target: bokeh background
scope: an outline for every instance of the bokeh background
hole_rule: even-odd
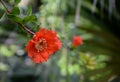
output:
[[[25,25],[35,32],[41,27],[43,27],[57,31],[59,37],[63,44],[62,48],[59,51],[52,55],[48,61],[40,64],[36,64],[27,56],[27,52],[25,51],[25,47],[27,42],[32,36],[26,33],[27,32],[20,27],[19,28],[18,24],[12,21],[6,16],[5,12],[5,8],[0,3],[0,82],[120,82],[120,76],[119,78],[120,72],[120,0],[21,0],[21,2],[17,5],[20,9],[20,17],[26,16],[28,11],[32,6],[32,13],[37,16],[37,22],[31,22]],[[83,41],[83,45],[79,45],[79,46],[75,48],[71,47],[72,38],[76,35],[82,37]],[[8,8],[11,9],[16,5],[15,0],[4,0]]]

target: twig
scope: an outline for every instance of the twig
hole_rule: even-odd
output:
[[[36,33],[33,32],[22,24],[23,23],[18,23],[18,25],[25,29],[27,32],[33,35]]]
[[[0,0],[0,1],[7,11],[8,14],[9,12],[9,11],[5,4],[3,0]]]
[[[19,27],[20,26],[30,34],[34,35],[36,33],[33,32],[21,23],[18,23]],[[10,12],[6,6],[3,0],[0,0],[1,3],[5,8],[8,14],[10,13]]]

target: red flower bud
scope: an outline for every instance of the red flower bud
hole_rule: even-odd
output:
[[[83,44],[83,41],[81,37],[79,36],[74,36],[72,42],[72,46],[74,46],[75,47]]]

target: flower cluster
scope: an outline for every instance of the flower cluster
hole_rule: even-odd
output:
[[[55,52],[59,50],[62,46],[62,44],[58,37],[57,36],[55,31],[44,29],[46,28],[42,28],[37,32],[35,33],[32,39],[33,40],[29,40],[27,46],[26,45],[26,49],[28,52],[28,56],[32,59],[34,59],[32,60],[36,63],[41,63],[45,61],[47,61],[50,56],[51,55]]]

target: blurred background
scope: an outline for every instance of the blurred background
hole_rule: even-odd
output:
[[[43,27],[57,31],[59,37],[63,44],[63,46],[60,50],[50,57],[48,61],[41,64],[36,64],[27,56],[27,52],[25,51],[25,47],[27,42],[32,36],[28,35],[25,30],[18,26],[18,24],[12,21],[6,16],[5,12],[5,8],[0,3],[0,82],[120,82],[120,0],[21,0],[19,4],[17,5],[20,9],[20,17],[25,17],[32,6],[32,13],[37,16],[37,22],[32,22],[25,24],[28,27],[35,32],[40,28],[38,27]],[[71,46],[72,39],[75,35],[82,37],[83,41],[83,45],[73,48]],[[20,0],[4,0],[8,8],[11,9],[15,6],[15,2]]]

